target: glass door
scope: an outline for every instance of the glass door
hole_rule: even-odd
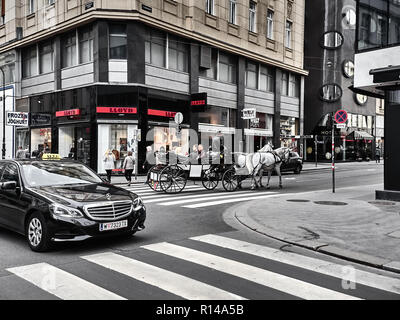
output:
[[[76,130],[76,160],[77,160],[83,163],[88,166],[90,166],[91,155],[90,151],[91,139],[90,141],[91,137],[90,127],[77,127]]]

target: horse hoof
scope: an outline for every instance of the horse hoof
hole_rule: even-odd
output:
[[[280,187],[278,188],[283,189],[283,186],[281,185],[278,186]]]
[[[264,187],[268,190],[272,189],[269,187],[271,186],[269,186]]]
[[[255,190],[257,188],[253,186],[252,185],[251,190]]]

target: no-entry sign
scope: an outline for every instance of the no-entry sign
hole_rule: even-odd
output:
[[[340,110],[336,112],[334,117],[336,122],[336,123],[340,124],[345,123],[348,119],[348,115],[346,111],[344,110]]]

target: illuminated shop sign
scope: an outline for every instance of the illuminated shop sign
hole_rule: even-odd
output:
[[[97,113],[117,114],[136,114],[137,112],[137,108],[131,107],[97,107]]]
[[[81,114],[80,109],[72,109],[68,110],[58,111],[56,113],[56,117],[62,117],[77,116]]]
[[[190,103],[191,107],[196,107],[196,109],[199,107],[203,107],[207,106],[207,93],[196,93],[198,94],[193,94],[191,95],[191,99]]]
[[[170,111],[158,110],[152,109],[148,109],[148,115],[164,117],[173,118],[176,114],[177,112]]]

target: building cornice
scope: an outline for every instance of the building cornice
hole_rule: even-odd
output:
[[[275,59],[270,58],[222,41],[217,40],[205,35],[199,33],[195,31],[191,31],[165,22],[137,11],[113,10],[97,10],[90,11],[50,28],[45,29],[23,38],[23,39],[10,42],[0,47],[0,54],[13,49],[23,47],[63,32],[94,20],[103,19],[130,20],[143,22],[154,27],[163,29],[165,31],[172,32],[178,35],[213,46],[219,49],[251,59],[299,74],[307,76],[309,72],[304,69],[289,65]]]

